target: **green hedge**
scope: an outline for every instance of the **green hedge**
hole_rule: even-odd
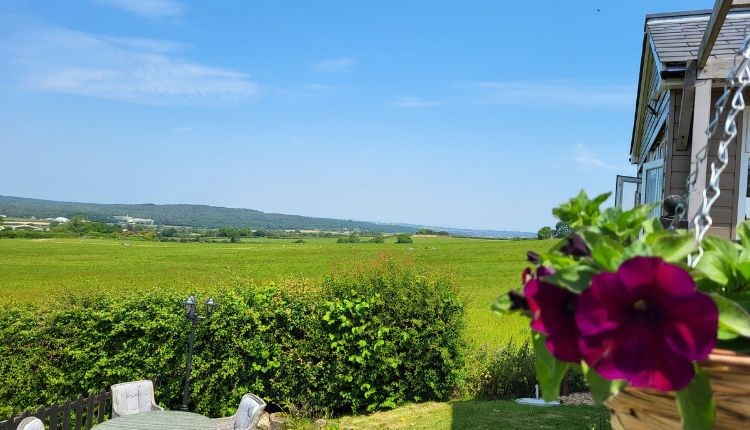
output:
[[[486,400],[511,399],[522,397],[533,397],[535,393],[535,386],[537,382],[535,365],[536,357],[533,347],[527,342],[517,345],[510,341],[507,345],[494,349],[482,347],[476,351],[467,359],[468,363],[465,379],[461,385],[462,391],[461,396]],[[575,368],[567,373],[564,387],[570,392],[587,392],[588,388],[580,370]]]
[[[316,412],[347,413],[389,408],[405,402],[448,399],[463,366],[462,341],[463,306],[452,283],[446,279],[428,279],[393,261],[383,260],[366,267],[330,276],[318,286],[293,279],[280,285],[235,285],[213,294],[219,304],[212,318],[201,323],[196,334],[192,382],[191,409],[213,417],[232,414],[244,392],[255,392],[276,405],[294,404]],[[0,414],[4,415],[96,391],[115,383],[145,378],[157,378],[157,400],[166,407],[177,408],[180,402],[189,322],[184,317],[180,303],[186,295],[169,291],[150,291],[142,293],[69,299],[66,304],[41,310],[17,307],[0,311]],[[199,292],[199,299],[206,299],[208,292]]]

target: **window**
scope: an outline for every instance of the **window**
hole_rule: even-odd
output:
[[[664,193],[663,189],[664,185],[664,161],[661,159],[648,162],[643,165],[642,180],[643,180],[642,197],[642,204],[648,204],[657,202],[661,203],[664,198]],[[661,206],[657,206],[651,214],[653,217],[657,217],[661,216]]]

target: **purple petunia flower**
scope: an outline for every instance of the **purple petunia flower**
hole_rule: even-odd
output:
[[[578,347],[579,331],[575,319],[575,312],[578,296],[569,290],[550,284],[538,278],[552,274],[552,270],[541,266],[537,271],[537,277],[531,279],[525,284],[524,293],[533,317],[531,325],[532,329],[547,336],[546,345],[552,355],[559,360],[578,363],[581,357]]]
[[[634,387],[658,389],[664,391],[678,390],[688,385],[694,376],[693,361],[704,360],[717,342],[718,312],[716,304],[709,296],[696,291],[693,279],[684,269],[666,262],[658,257],[635,257],[624,262],[615,273],[602,273],[593,277],[590,287],[581,293],[576,314],[576,321],[581,334],[579,344],[581,353],[586,362],[607,379],[625,379]]]
[[[567,238],[567,243],[559,249],[563,254],[568,255],[575,257],[586,257],[591,256],[591,251],[586,244],[582,237],[576,233]]]
[[[539,264],[540,262],[540,255],[532,251],[527,251],[527,259],[530,263],[535,264]]]
[[[508,296],[511,303],[510,310],[521,310],[525,311],[529,310],[529,306],[528,301],[525,296],[521,293],[514,290],[508,291]]]

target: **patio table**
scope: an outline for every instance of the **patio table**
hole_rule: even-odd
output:
[[[201,415],[187,412],[177,411],[151,411],[122,416],[106,421],[93,427],[93,429],[102,430],[132,430],[136,429],[151,430],[174,430],[178,429],[191,430],[216,430],[216,423],[209,418]]]

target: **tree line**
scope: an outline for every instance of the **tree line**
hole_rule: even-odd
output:
[[[572,234],[572,230],[570,226],[566,223],[561,221],[555,225],[554,229],[549,226],[545,226],[539,229],[537,233],[537,238],[540,240],[554,239],[552,238],[559,239],[566,238]]]

